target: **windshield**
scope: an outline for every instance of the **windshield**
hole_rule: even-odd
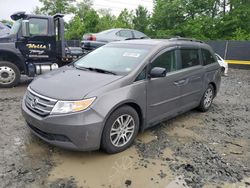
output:
[[[77,67],[98,69],[102,69],[108,71],[113,72],[117,74],[126,75],[139,65],[146,56],[148,53],[149,49],[128,47],[104,46],[106,47],[101,47],[75,62],[74,65]]]
[[[21,25],[21,23],[22,19],[18,19],[20,20],[15,21],[12,27],[11,26],[10,34],[17,34]]]

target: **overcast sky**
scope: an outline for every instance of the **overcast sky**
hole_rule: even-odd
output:
[[[111,9],[111,11],[114,15],[118,15],[122,9],[127,8],[128,10],[132,10],[136,8],[140,4],[147,8],[151,12],[153,8],[153,0],[126,0],[128,1],[120,0],[94,0],[94,8],[97,10],[102,8]],[[10,19],[10,15],[18,11],[26,11],[26,13],[28,13],[32,12],[35,8],[35,7],[40,5],[39,0],[0,0],[0,20],[3,19]]]

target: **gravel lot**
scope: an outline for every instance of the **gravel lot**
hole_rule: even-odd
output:
[[[214,187],[250,187],[250,70],[229,69],[229,77],[223,77],[221,89],[210,110],[206,113],[201,113],[194,110],[152,128],[139,135],[133,147],[121,153],[113,155],[108,155],[100,151],[92,152],[74,152],[64,150],[48,145],[31,134],[26,126],[21,114],[20,107],[22,97],[30,80],[23,80],[22,84],[15,88],[7,89],[0,89],[0,187],[100,187],[104,188],[131,187],[203,187],[207,188]]]

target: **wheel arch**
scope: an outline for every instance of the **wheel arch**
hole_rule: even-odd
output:
[[[226,69],[226,67],[222,66],[221,67],[221,72],[224,73]]]
[[[27,69],[25,65],[24,59],[23,58],[19,56],[15,53],[11,51],[5,50],[0,50],[0,62],[1,60],[4,61],[8,61],[16,65],[17,66],[21,73],[25,73],[25,74],[27,73]]]
[[[209,85],[212,85],[214,89],[215,95],[216,97],[217,92],[217,88],[215,83],[214,82],[210,82]]]
[[[145,126],[144,127],[145,123],[145,118],[143,114],[143,111],[139,104],[138,104],[134,101],[133,101],[127,100],[129,101],[124,101],[119,103],[116,105],[109,111],[104,120],[104,124],[103,129],[105,125],[108,118],[114,111],[123,106],[127,106],[126,105],[131,107],[135,110],[136,110],[137,113],[139,117],[139,131],[143,131]]]

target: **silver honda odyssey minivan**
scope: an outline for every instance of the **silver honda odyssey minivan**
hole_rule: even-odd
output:
[[[38,77],[29,85],[22,103],[22,112],[28,126],[33,133],[48,143],[62,147],[77,150],[96,150],[100,148],[109,153],[121,152],[131,146],[138,132],[190,110],[196,108],[204,112],[209,109],[219,89],[221,80],[221,71],[213,50],[206,44],[200,41],[182,38],[173,38],[166,40],[133,40],[110,43],[92,52],[73,63]]]

